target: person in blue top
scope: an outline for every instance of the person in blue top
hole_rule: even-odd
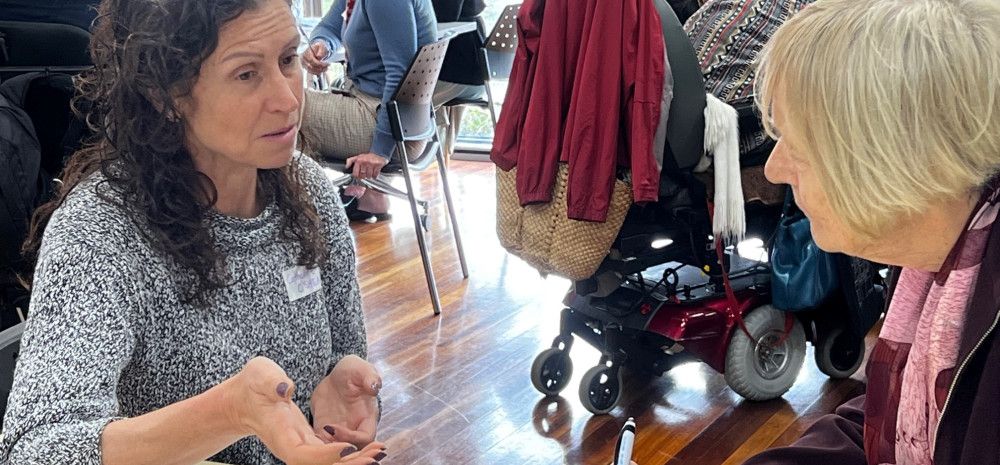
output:
[[[330,56],[343,45],[347,53],[347,75],[341,92],[307,91],[303,121],[303,132],[315,151],[328,158],[346,159],[354,177],[361,179],[375,178],[392,156],[395,148],[385,105],[395,92],[419,47],[437,40],[437,25],[431,0],[337,0],[314,30],[310,39],[310,46],[303,55],[304,66],[313,74],[320,74],[327,69]],[[369,191],[361,197],[357,205],[362,215],[384,217],[388,206],[386,197]]]

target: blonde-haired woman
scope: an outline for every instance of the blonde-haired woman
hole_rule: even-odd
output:
[[[831,464],[984,465],[1000,463],[1000,336],[996,335],[1000,309],[1000,228],[992,227],[997,217],[1000,157],[1000,3],[995,0],[820,0],[788,21],[768,44],[758,73],[758,101],[778,142],[765,170],[771,182],[791,184],[796,200],[812,222],[813,234],[819,247],[901,267],[886,318],[869,363],[867,393],[820,420],[793,446],[768,451],[750,460],[749,464]]]

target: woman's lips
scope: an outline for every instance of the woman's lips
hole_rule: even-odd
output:
[[[266,140],[281,142],[293,139],[295,132],[295,125],[291,125],[282,129],[265,135],[262,137]]]

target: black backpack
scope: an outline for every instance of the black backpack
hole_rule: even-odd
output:
[[[26,95],[26,85],[18,79],[12,79],[0,85],[0,266],[13,270],[20,261],[20,243],[25,238],[31,213],[41,200],[45,185],[41,169],[41,149],[31,118],[23,108],[23,102]]]
[[[27,313],[27,291],[17,283],[16,275],[26,271],[20,252],[21,245],[26,238],[31,217],[36,207],[50,199],[53,193],[55,175],[62,169],[64,156],[64,137],[73,120],[69,106],[73,93],[72,79],[69,75],[46,73],[30,73],[17,76],[0,84],[0,304],[5,307],[0,315],[0,329],[9,326],[16,314],[9,311],[16,307]]]

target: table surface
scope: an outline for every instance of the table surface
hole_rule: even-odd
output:
[[[438,23],[438,39],[444,38],[448,34],[452,34],[457,35],[475,31],[477,27],[477,23],[474,21],[460,21],[456,22],[446,22]]]

